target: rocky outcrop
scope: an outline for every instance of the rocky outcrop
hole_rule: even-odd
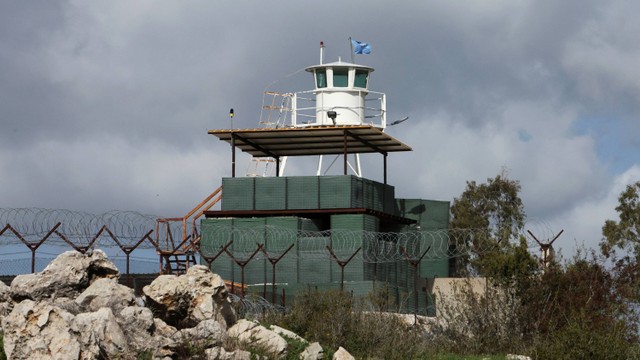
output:
[[[276,356],[283,356],[286,354],[287,344],[286,340],[276,332],[268,329],[254,321],[250,321],[245,319],[241,319],[232,327],[228,331],[229,336],[237,339],[242,344],[250,344],[254,346],[259,347]]]
[[[198,358],[239,360],[250,359],[252,349],[277,358],[286,357],[288,348],[287,338],[302,342],[308,346],[301,355],[301,359],[323,359],[324,354],[319,343],[308,344],[305,339],[286,329],[274,326],[268,329],[255,321],[237,320],[223,280],[204,266],[194,266],[183,276],[162,275],[143,289],[144,296],[136,299],[133,290],[117,283],[119,272],[102,251],[96,250],[89,254],[64,252],[40,273],[17,276],[10,287],[0,282],[0,322],[3,332],[5,353],[9,359],[135,359],[144,354],[155,359],[188,358],[196,348]],[[348,360],[346,349],[342,349],[335,353]]]
[[[131,353],[128,344],[128,340],[110,308],[103,307],[95,312],[83,313],[76,316],[71,325],[71,331],[77,338],[81,346],[80,359],[96,359],[102,357],[111,358],[115,358],[121,354],[126,354]]]
[[[26,299],[37,300],[49,298],[65,297],[74,298],[94,281],[100,278],[118,278],[119,272],[115,265],[109,260],[103,251],[97,250],[88,255],[84,255],[78,252],[70,251],[64,253],[55,258],[41,273],[19,275],[11,282],[11,297],[16,302]]]
[[[143,288],[147,305],[151,309],[169,324],[178,328],[192,327],[204,320],[214,318],[226,329],[235,323],[236,317],[230,303],[227,290],[223,280],[219,275],[211,273],[209,269],[200,264],[189,269],[186,275],[181,276],[169,275],[162,275],[157,278],[149,285]]]
[[[115,279],[107,278],[102,278],[96,280],[77,297],[75,301],[78,305],[87,311],[97,311],[102,308],[106,307],[111,309],[114,313],[118,313],[127,307],[136,304],[135,295],[133,289],[120,284]]]
[[[45,302],[38,303],[31,300],[24,300],[16,305],[8,316],[3,319],[2,325],[4,332],[4,349],[8,359],[79,359],[81,348],[79,340],[69,331],[74,320],[74,315],[57,307]]]

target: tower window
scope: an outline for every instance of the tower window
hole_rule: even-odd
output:
[[[327,87],[327,82],[326,71],[327,70],[324,69],[320,70],[316,70],[315,72],[316,80],[316,84],[317,88],[323,88]]]
[[[367,88],[368,71],[364,70],[356,69],[355,74],[354,86],[357,87],[363,88]]]
[[[336,87],[347,87],[348,85],[348,68],[334,68],[333,71],[334,76],[333,77],[333,86]]]

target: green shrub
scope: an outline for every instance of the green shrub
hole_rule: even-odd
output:
[[[365,312],[375,306],[367,298],[357,302],[350,294],[334,290],[324,292],[308,291],[297,296],[295,302],[288,313],[280,316],[272,314],[267,321],[289,329],[302,336],[307,340],[312,342],[317,341],[325,348],[325,352],[328,357],[341,345],[357,358],[373,358],[398,359],[415,358],[425,351],[425,344],[419,332],[411,329],[397,317],[384,313]]]
[[[599,328],[593,324],[592,320],[584,314],[578,314],[567,320],[567,325],[555,332],[550,334],[543,338],[538,340],[534,347],[533,357],[537,359],[599,359],[603,360],[632,359],[638,358],[638,345],[628,343],[625,339],[625,330],[622,322],[608,329]]]

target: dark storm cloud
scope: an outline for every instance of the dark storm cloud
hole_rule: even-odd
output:
[[[309,74],[296,72],[319,61],[319,41],[327,44],[325,61],[350,61],[348,37],[372,43],[373,53],[355,60],[377,68],[371,79],[371,90],[387,93],[390,120],[410,115],[410,120],[387,131],[412,146],[414,153],[391,155],[390,178],[404,196],[450,200],[464,189],[465,180],[483,181],[507,166],[513,177],[521,180],[529,214],[566,218],[572,224],[579,215],[597,225],[615,182],[598,157],[595,137],[579,119],[595,114],[600,118],[634,124],[640,98],[640,75],[636,69],[640,56],[635,17],[639,6],[630,1],[556,1],[408,2],[331,0],[322,2],[231,2],[79,1],[3,2],[0,16],[0,197],[5,206],[67,207],[95,211],[117,208],[174,215],[188,209],[220,184],[220,178],[229,174],[229,147],[206,134],[207,129],[229,127],[228,109],[235,108],[234,127],[258,127],[264,88],[285,92],[307,90],[313,85]],[[379,157],[365,157],[365,175],[381,179]],[[288,169],[307,174],[314,171],[314,160],[294,159]]]

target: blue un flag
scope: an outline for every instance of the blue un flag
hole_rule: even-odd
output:
[[[371,52],[371,47],[369,43],[366,43],[351,39],[352,44],[354,53],[357,54],[370,54]]]

